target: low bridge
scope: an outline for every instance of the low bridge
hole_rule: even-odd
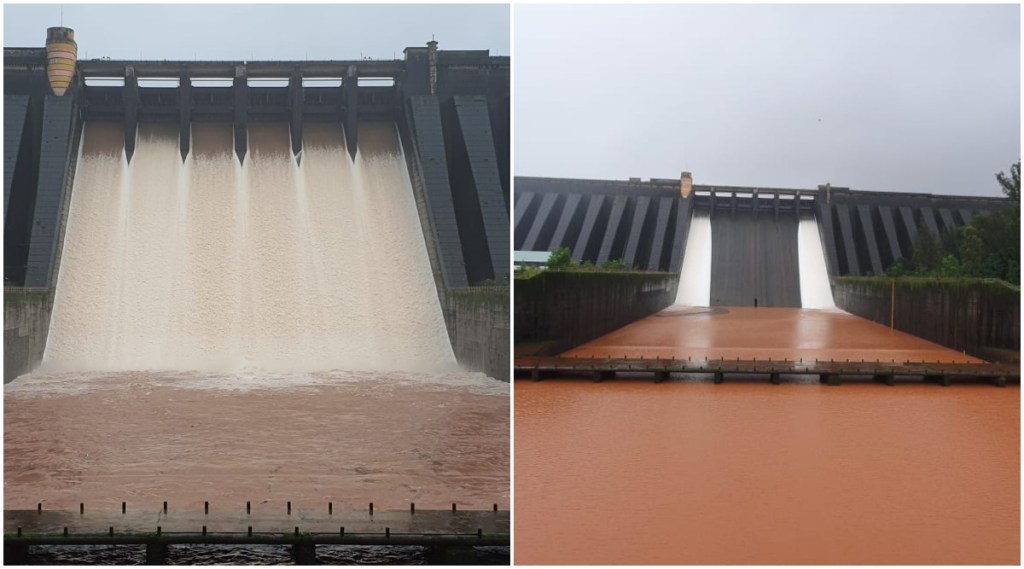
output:
[[[786,359],[781,360],[684,358],[597,358],[520,356],[515,358],[514,370],[517,377],[528,377],[536,381],[549,377],[588,377],[597,382],[621,376],[625,377],[648,376],[658,383],[668,380],[671,374],[710,375],[716,384],[723,383],[727,375],[767,379],[773,384],[780,384],[784,376],[811,376],[828,385],[840,385],[843,378],[856,379],[869,379],[894,386],[897,378],[921,380],[948,386],[954,381],[987,381],[1004,388],[1009,382],[1020,382],[1019,366],[983,363],[853,361]]]
[[[87,509],[85,503],[76,511],[42,509],[42,504],[35,510],[4,510],[4,564],[26,564],[31,546],[73,545],[90,546],[117,545],[145,545],[147,564],[167,564],[169,545],[287,545],[292,547],[292,554],[297,564],[315,564],[317,545],[403,546],[412,545],[427,547],[430,561],[443,564],[474,562],[473,546],[510,546],[510,519],[508,510],[499,510],[496,504],[491,510],[459,510],[454,503],[450,511],[417,509],[414,503],[408,510],[373,510],[373,504],[361,511],[335,509],[331,502],[315,510],[294,508],[289,501],[285,510],[269,512],[265,507],[239,504],[236,512],[210,511],[208,502],[203,509],[182,510],[166,507],[149,510],[128,509],[127,502],[117,511]]]

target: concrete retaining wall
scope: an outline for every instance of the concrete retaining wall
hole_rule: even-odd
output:
[[[466,120],[475,124],[474,136],[467,140],[466,125],[449,125],[446,133],[442,104],[438,96],[419,95],[408,97],[399,125],[424,238],[453,351],[462,367],[505,381],[509,381],[509,286],[467,286],[484,281],[507,282],[509,259],[507,210],[502,206],[501,185],[493,166],[493,148],[481,149],[475,145],[492,145],[493,136],[484,123],[487,117],[485,100],[479,97],[468,100]],[[493,228],[496,221],[502,228]],[[450,111],[455,113],[456,101]]]
[[[52,293],[44,289],[11,289],[4,290],[4,383],[8,383],[18,376],[35,368],[42,358],[47,338],[53,299]]]
[[[679,275],[667,273],[546,271],[531,278],[516,278],[515,283],[515,341],[517,354],[554,355],[591,340],[658,311],[673,304]]]
[[[454,353],[462,366],[467,369],[486,373],[490,377],[509,382],[509,286],[495,287],[474,287],[449,291],[445,310]]]
[[[894,328],[950,348],[990,360],[991,348],[1020,352],[1020,290],[1000,281],[981,279],[895,278],[895,297]],[[893,278],[834,278],[833,292],[837,306],[851,313],[885,325],[890,325],[893,302]]]

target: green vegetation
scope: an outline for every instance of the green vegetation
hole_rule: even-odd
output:
[[[999,279],[1019,286],[1020,280],[1020,161],[1013,165],[1009,176],[1001,172],[996,177],[1004,194],[1012,201],[1012,207],[975,215],[970,224],[960,227],[954,232],[936,236],[923,223],[918,233],[910,260],[900,259],[886,270],[886,275],[893,277],[916,276],[930,277]]]
[[[569,268],[575,266],[575,263],[572,258],[570,249],[566,247],[561,247],[554,250],[549,257],[547,264],[548,268],[556,269],[561,268]]]
[[[491,279],[486,279],[478,281],[472,282],[470,284],[471,287],[495,287],[506,286],[509,284],[507,278],[501,280]]]
[[[996,174],[997,180],[1002,187],[1003,191],[1009,198],[1018,203],[1020,202],[1020,171],[1021,163],[1019,159],[1017,163],[1011,166],[1011,174],[1009,178],[1002,172]]]
[[[53,291],[49,289],[13,288],[5,288],[4,293],[4,301],[5,305],[40,303],[45,303],[52,302],[53,296]]]
[[[544,272],[544,269],[539,267],[523,267],[515,270],[514,277],[517,280],[522,280],[534,278]]]
[[[994,293],[1007,293],[1019,296],[1020,287],[1001,279],[964,277],[918,276],[903,276],[897,280],[898,286],[913,289],[920,289],[939,288],[959,290],[971,289],[984,290]],[[892,286],[893,278],[886,276],[840,276],[833,279],[834,283],[838,285],[861,285],[888,290]]]
[[[449,298],[453,301],[474,306],[507,306],[509,298],[509,286],[472,287],[461,289],[449,290]]]
[[[589,261],[578,263],[573,260],[571,250],[566,247],[561,247],[552,251],[547,262],[546,270],[574,272],[640,272],[629,270],[622,259],[613,259],[597,265]],[[536,276],[545,270],[539,267],[524,267],[515,272],[515,279],[528,279]]]

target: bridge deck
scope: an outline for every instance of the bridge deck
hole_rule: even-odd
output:
[[[27,564],[29,546],[50,545],[146,545],[146,564],[167,564],[168,545],[290,545],[297,564],[317,564],[316,545],[400,546],[413,545],[434,548],[434,562],[445,563],[476,561],[473,546],[510,546],[510,519],[508,510],[499,511],[496,504],[491,511],[423,510],[372,510],[335,512],[328,506],[315,512],[300,509],[281,511],[254,510],[247,504],[245,510],[209,514],[202,510],[178,510],[152,509],[127,511],[85,510],[84,506],[78,511],[54,510],[4,510],[4,564]]]
[[[302,509],[269,512],[257,508],[247,514],[242,506],[234,513],[222,512],[204,513],[203,509],[173,510],[152,509],[122,512],[116,511],[83,509],[78,511],[60,510],[4,510],[4,539],[41,540],[57,543],[73,543],[64,539],[65,527],[68,539],[92,539],[98,537],[152,536],[159,531],[171,538],[176,534],[202,537],[259,534],[299,534],[347,535],[351,540],[361,535],[400,536],[446,535],[450,536],[507,535],[509,531],[509,512],[496,510],[397,510],[329,511],[326,503],[321,511],[312,512]]]
[[[761,376],[779,383],[781,375],[805,375],[816,376],[822,381],[834,384],[843,376],[869,377],[892,384],[897,376],[921,377],[936,380],[947,386],[953,379],[989,379],[1004,387],[1008,381],[1020,381],[1019,367],[1002,364],[970,363],[853,361],[817,360],[777,360],[669,359],[545,357],[516,357],[515,370],[517,376],[528,376],[537,381],[545,377],[587,375],[598,381],[620,374],[651,374],[656,381],[664,381],[670,373],[687,374],[713,374],[717,383],[723,382],[725,374]]]

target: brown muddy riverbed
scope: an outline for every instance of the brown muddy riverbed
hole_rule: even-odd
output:
[[[893,387],[862,382],[831,387],[812,382],[729,381],[717,386],[708,379],[675,379],[662,383],[624,378],[597,384],[584,380],[515,381],[515,552],[517,564],[1020,564],[1020,387],[1001,389],[988,385],[901,384]],[[964,360],[962,355],[839,312],[749,309],[717,315],[673,316],[671,312],[698,310],[672,308],[571,351],[578,354],[646,353],[651,347],[678,355],[708,352],[728,357],[785,352],[788,357],[849,357],[841,354],[882,354],[878,358]],[[702,329],[669,325],[687,318],[705,319]]]

